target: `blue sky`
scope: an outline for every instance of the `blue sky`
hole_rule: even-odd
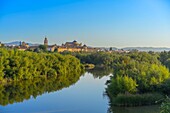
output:
[[[170,47],[170,0],[0,0],[0,42],[9,42],[18,40],[35,43],[43,43],[44,38],[46,34],[50,44],[55,44],[55,43],[59,45],[67,41],[71,41],[76,40],[91,46],[120,47],[138,46],[157,47]]]

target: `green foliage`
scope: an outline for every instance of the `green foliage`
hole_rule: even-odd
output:
[[[117,97],[113,98],[112,103],[113,105],[118,106],[127,106],[125,107],[135,106],[150,105],[157,104],[156,101],[161,99],[164,97],[160,94],[156,93],[147,93],[145,94],[118,94]]]
[[[79,60],[80,58],[81,63],[86,64],[93,64],[99,66],[111,66],[111,63],[114,63],[112,62],[114,57],[113,58],[114,54],[112,54],[104,52],[94,52],[92,53],[72,53],[72,55],[76,56]]]
[[[159,58],[158,54],[142,52],[132,52],[130,53],[125,53],[121,55],[117,55],[115,59],[114,57],[113,63],[114,62],[111,66],[113,67],[114,71],[113,75],[109,81],[107,81],[107,86],[106,91],[108,95],[112,100],[113,96],[115,99],[120,94],[124,94],[128,93],[133,94],[138,94],[142,95],[146,93],[150,93],[155,92],[164,93],[163,89],[165,89],[170,88],[170,87],[165,87],[167,86],[166,83],[170,77],[169,70],[164,66],[161,63],[158,59]]]
[[[162,103],[160,108],[161,110],[161,112],[159,113],[170,113],[170,98],[168,97],[166,97],[166,98],[163,103]]]
[[[169,52],[163,51],[165,52],[161,52],[160,55],[159,59],[163,65],[164,65],[168,68],[170,69],[170,50]]]
[[[116,95],[120,93],[124,93],[122,94],[127,93],[136,93],[137,91],[137,86],[136,81],[134,81],[131,77],[125,76],[118,76],[114,79],[111,79],[110,83],[108,87],[108,94],[109,92],[112,96],[112,94]]]
[[[170,77],[169,71],[165,66],[161,65],[161,64],[158,59],[157,60],[154,58],[157,58],[156,56],[152,56],[148,53],[144,53],[146,52],[142,53],[128,53],[130,54],[119,56],[117,59],[119,60],[115,60],[114,63],[113,68],[114,66],[114,77],[110,79],[116,79],[117,76],[127,76],[127,75],[133,79],[134,80],[135,80],[138,86],[137,88],[140,93],[142,92],[157,91],[158,88],[161,83],[162,83]],[[120,84],[122,84],[121,82]],[[154,60],[151,60],[152,59]]]
[[[82,70],[82,65],[81,65],[79,60],[73,56],[69,55],[66,55],[64,56],[60,54],[54,53],[38,53],[26,51],[9,50],[0,48],[0,80],[1,82],[5,80],[8,81],[15,80],[19,80],[32,79],[36,77],[47,76],[61,76],[66,75],[72,73],[80,73]]]
[[[48,51],[47,50],[47,45],[39,45],[39,47],[38,48],[44,52]]]
[[[160,88],[160,91],[168,95],[170,95],[170,78],[166,80],[161,84]]]
[[[79,60],[80,58],[81,63],[86,64],[86,63],[89,64],[93,64],[99,66],[104,66],[117,67],[115,66],[125,64],[132,60],[134,60],[140,63],[141,62],[145,62],[153,64],[160,64],[160,62],[158,60],[159,55],[158,54],[143,52],[135,52],[125,53],[121,53],[111,52],[113,53],[105,52],[95,52],[91,53],[81,52],[77,52],[73,53],[68,53],[73,55],[76,56]]]
[[[150,105],[146,106],[140,106],[130,107],[126,107],[112,106],[109,108],[107,113],[160,113],[159,106],[157,105]]]

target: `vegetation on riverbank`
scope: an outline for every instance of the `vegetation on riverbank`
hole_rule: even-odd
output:
[[[160,113],[159,105],[152,105],[150,106],[142,106],[128,107],[122,107],[114,106],[110,106],[110,108],[109,108],[107,113]]]
[[[131,107],[138,106],[151,105],[160,104],[161,102],[162,101],[157,102],[157,101],[162,99],[163,97],[164,99],[164,96],[158,93],[152,93],[136,94],[132,94],[126,93],[128,94],[119,94],[115,97],[113,96],[111,101],[111,105],[122,107]]]
[[[119,57],[119,60],[115,61],[114,70],[114,75],[115,76],[111,77],[111,80],[107,82],[108,87],[107,87],[106,91],[109,97],[110,97],[111,103],[112,105],[131,106],[156,104],[156,101],[161,99],[164,92],[162,89],[164,89],[168,87],[163,87],[165,82],[170,78],[169,70],[164,66],[161,63],[158,59],[159,58],[157,54],[151,54],[143,52],[139,52],[141,53],[130,53]],[[151,95],[153,96],[148,96],[148,92]],[[125,94],[128,93],[130,94],[130,96]],[[147,101],[141,101],[143,100],[149,100]],[[115,101],[115,100],[119,100],[120,101]],[[154,93],[158,93],[157,95]]]
[[[170,113],[170,99],[167,95],[164,101],[161,105],[160,110],[161,108],[161,112],[159,113]]]
[[[169,83],[170,75],[169,71],[170,65],[169,66],[170,51],[169,53],[165,52],[160,53],[148,52],[141,52],[133,51],[135,52],[123,53],[115,53],[117,52],[109,53],[105,52],[89,53],[70,53],[80,59],[81,63],[86,63],[93,64],[98,67],[111,67],[113,70],[113,75],[109,81],[107,81],[107,85],[106,92],[110,99],[112,105],[129,106],[135,106],[146,105],[157,104],[156,101],[161,99],[165,97],[164,95],[168,94],[169,90],[170,92],[170,87]],[[143,100],[148,100],[146,101],[141,101]],[[152,98],[150,99],[147,98]]]
[[[15,81],[30,79],[41,77],[46,76],[44,77],[55,76],[62,76],[66,75],[69,76],[69,74],[80,73],[83,69],[83,67],[78,59],[73,56],[69,55],[63,55],[56,53],[40,53],[25,51],[20,51],[12,49],[8,50],[3,48],[0,48],[0,82]]]
[[[160,53],[146,52],[141,52],[119,53],[109,53],[105,52],[87,53],[71,53],[62,55],[57,53],[48,53],[44,52],[40,53],[25,51],[25,52],[14,50],[9,50],[0,48],[0,81],[3,82],[12,81],[27,80],[37,78],[47,78],[52,76],[57,77],[66,76],[64,77],[69,77],[69,73],[74,75],[77,73],[81,73],[83,66],[80,64],[90,64],[90,67],[96,66],[102,69],[108,69],[105,67],[109,67],[109,72],[112,72],[114,76],[111,77],[109,81],[107,81],[107,85],[106,92],[110,99],[111,105],[122,106],[137,106],[146,105],[157,104],[156,101],[164,97],[164,95],[169,94],[170,90],[170,75],[169,70],[170,66],[169,61],[170,53],[164,52]],[[70,80],[74,78],[74,76],[71,76]],[[100,75],[97,72],[96,75]],[[106,73],[102,73],[102,76]],[[93,71],[95,74],[95,69]]]

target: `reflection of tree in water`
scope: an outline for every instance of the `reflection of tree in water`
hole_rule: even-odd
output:
[[[148,106],[134,107],[114,107],[114,106],[109,108],[108,113],[160,113],[159,105],[154,105],[152,106]]]
[[[49,92],[47,93],[55,91],[60,90],[63,88],[69,87],[71,85],[75,83],[79,80],[80,74],[70,74],[69,76],[67,75],[63,75],[58,77],[40,78],[35,78],[31,80],[27,80],[23,81],[15,82],[4,85],[0,85],[0,105],[6,106],[4,105],[12,104],[18,102],[22,102],[31,98],[32,97],[36,98],[38,95],[42,95],[44,93]]]
[[[92,74],[93,74],[94,78],[101,78],[105,76],[107,76],[113,73],[113,68],[107,67],[103,67],[101,68],[97,67],[99,68],[87,69],[86,71]]]

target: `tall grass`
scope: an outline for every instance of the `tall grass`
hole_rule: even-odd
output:
[[[162,101],[158,101],[164,98],[163,95],[156,93],[147,93],[145,94],[118,94],[116,97],[112,98],[111,103],[115,106],[129,107],[136,106],[152,105],[160,103]]]

